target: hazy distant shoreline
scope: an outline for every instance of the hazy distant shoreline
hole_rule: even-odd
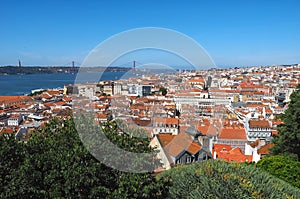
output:
[[[103,67],[99,66],[91,67],[73,67],[75,68],[68,66],[24,66],[20,67],[16,66],[0,66],[0,76],[7,75],[17,75],[38,74],[56,74],[61,73],[59,74],[68,73],[74,73],[72,74],[78,73],[78,72],[80,68],[80,72],[125,72],[129,71],[133,69],[132,67]],[[254,68],[260,68],[271,67],[273,66],[242,66],[238,67],[230,66],[224,67],[226,66],[220,66],[211,68],[212,69],[218,70],[243,68],[244,69],[256,67]],[[170,70],[195,70],[195,68],[184,68],[176,67],[172,68],[171,66]],[[299,64],[285,64],[283,65],[276,65],[279,66],[287,67],[290,66],[296,66]],[[137,68],[137,70],[143,70],[143,68]],[[150,68],[151,70],[155,70],[155,68]]]
[[[24,66],[20,67],[16,66],[1,66],[0,69],[0,75],[13,75],[24,74],[22,75],[31,74],[45,74],[66,73],[77,73],[79,69],[79,67],[73,67],[75,68],[63,66]],[[96,72],[103,71],[110,72],[127,71],[131,70],[131,68],[119,67],[81,67],[81,71],[85,72],[89,71]]]

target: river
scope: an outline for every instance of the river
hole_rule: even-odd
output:
[[[76,78],[76,74],[64,73],[57,73],[53,74],[45,74],[15,75],[0,75],[0,95],[22,95],[31,93],[31,90],[37,89],[41,89],[62,88],[67,84],[73,84]],[[106,72],[102,75],[100,80],[114,80],[119,79],[127,72],[121,71],[116,72]]]

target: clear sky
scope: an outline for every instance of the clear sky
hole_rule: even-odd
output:
[[[17,65],[17,60],[21,58],[23,65],[65,65],[74,60],[80,64],[87,54],[102,41],[115,34],[129,29],[143,27],[160,27],[173,29],[192,37],[204,47],[218,66],[240,66],[285,64],[300,63],[300,16],[299,12],[300,0],[250,0],[238,0],[203,1],[197,0],[193,1],[159,0],[124,0],[120,1],[110,0],[85,1],[49,0],[0,0],[0,65]]]

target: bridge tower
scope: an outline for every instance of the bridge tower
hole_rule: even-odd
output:
[[[75,72],[75,63],[76,62],[72,61],[72,74],[76,73]]]

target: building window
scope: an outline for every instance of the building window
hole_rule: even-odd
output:
[[[191,163],[191,156],[187,156],[186,161],[186,163]]]
[[[181,164],[181,159],[178,159],[176,162],[176,164]]]

